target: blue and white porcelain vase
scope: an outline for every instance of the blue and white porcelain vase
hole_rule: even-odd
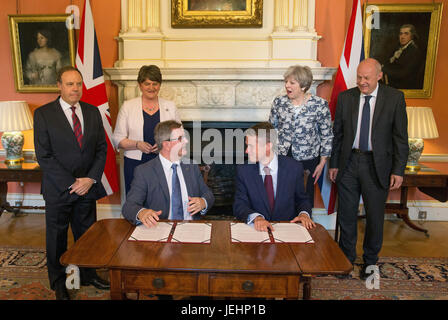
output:
[[[409,151],[408,160],[406,166],[406,170],[411,171],[419,171],[420,169],[419,160],[423,151],[424,147],[424,143],[423,139],[419,138],[409,138],[408,141],[409,147]]]
[[[1,138],[2,145],[6,152],[6,158],[5,163],[10,164],[14,164],[23,162],[23,151],[22,153],[24,142],[24,134],[20,131],[15,131],[13,132],[4,132]]]

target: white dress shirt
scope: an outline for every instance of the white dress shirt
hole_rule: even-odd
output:
[[[185,181],[180,165],[180,161],[171,162],[160,154],[159,156],[165,175],[168,186],[170,201],[172,198],[172,180],[173,170],[171,167],[173,163],[177,164],[176,171],[177,169],[177,174],[179,179],[181,190],[182,200],[183,212],[184,220],[191,220],[192,218],[187,211],[188,203],[188,194]],[[172,213],[171,200],[170,202],[170,206],[168,219],[172,219]]]
[[[73,106],[65,102],[61,97],[59,100],[60,104],[65,115],[71,126],[72,130],[73,130],[72,110],[71,107]],[[79,102],[74,105],[76,107],[75,112],[75,113],[78,117],[81,125],[82,132],[84,135],[84,126],[82,110],[80,105]]]
[[[368,95],[372,96],[369,101],[370,107],[370,115],[369,130],[368,147],[368,151],[372,151],[371,137],[372,127],[373,118],[375,107],[378,91],[379,85],[378,87],[378,83],[377,86],[374,91],[370,94]],[[359,139],[361,122],[363,110],[363,108],[365,101],[365,97],[366,95],[361,93],[360,98],[359,106],[358,119],[356,133],[354,141],[352,148],[355,149],[359,149]]]

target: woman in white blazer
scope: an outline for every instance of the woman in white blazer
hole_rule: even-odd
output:
[[[168,120],[173,120],[181,122],[179,114],[174,102],[167,100],[158,97],[162,80],[162,76],[159,68],[154,65],[150,65],[141,67],[137,80],[143,96],[125,101],[121,107],[118,115],[115,130],[113,136],[113,141],[116,147],[124,150],[124,173],[126,193],[130,190],[134,170],[136,166],[144,163],[153,159],[157,156],[157,146],[154,140],[154,129],[157,123]]]

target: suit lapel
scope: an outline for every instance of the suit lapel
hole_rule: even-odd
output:
[[[82,114],[83,116],[83,125],[84,125],[83,129],[82,148],[80,149],[84,149],[85,147],[86,141],[88,141],[88,140],[87,136],[90,134],[92,126],[92,122],[90,121],[93,121],[92,117],[88,116],[87,114],[88,112],[86,106],[80,102]]]
[[[184,179],[186,185],[188,197],[189,196],[194,193],[192,193],[192,188],[193,188],[192,184],[194,180],[195,179],[192,179],[191,167],[189,166],[188,166],[181,161],[180,164],[180,165]]]
[[[353,132],[352,138],[353,136],[352,141],[354,140],[356,135],[357,127],[359,112],[360,96],[360,92],[359,90],[355,90],[352,96],[352,104],[351,102],[352,108],[351,112],[352,116],[352,134]]]
[[[62,130],[66,132],[66,133],[60,133],[62,134],[66,134],[68,138],[69,137],[72,137],[71,141],[73,145],[78,147],[79,149],[79,145],[77,141],[73,130],[64,112],[60,103],[59,102],[59,96],[58,98],[55,102],[54,107],[54,114],[56,118],[56,122],[54,123],[60,124]]]
[[[285,166],[283,162],[283,158],[279,156],[278,159],[278,163],[277,182],[277,186],[275,195],[274,212],[276,212],[277,208],[281,202],[282,200],[282,195],[287,193],[285,189],[287,187],[285,183],[288,179],[288,171]]]
[[[384,107],[385,103],[383,87],[380,84],[379,87],[376,100],[374,113],[373,117],[372,128],[372,134],[375,132],[374,129],[376,125],[378,122],[378,120],[383,111],[382,111]]]
[[[162,192],[167,200],[168,200],[169,205],[168,206],[169,209],[170,203],[170,199],[168,185],[166,180],[164,171],[159,157],[157,157],[157,161],[155,161],[154,169],[156,174],[157,175],[155,176],[160,178],[156,180],[160,181],[159,182]]]

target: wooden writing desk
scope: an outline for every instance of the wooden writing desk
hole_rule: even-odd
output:
[[[39,207],[23,207],[11,206],[7,201],[7,189],[8,191],[7,182],[41,182],[42,178],[42,172],[37,162],[25,162],[19,167],[8,167],[4,162],[4,158],[0,158],[0,217],[3,211],[12,211],[19,208],[32,209],[42,209]]]
[[[352,266],[324,228],[318,224],[310,233],[314,240],[315,244],[268,244],[230,243],[230,221],[212,221],[212,236],[210,244],[189,244],[131,241],[127,240],[135,227],[123,219],[107,219],[96,222],[61,258],[61,264],[66,265],[72,264],[82,267],[109,268],[111,287],[110,293],[112,299],[125,299],[125,292],[137,292],[141,294],[165,294],[199,296],[288,298],[296,300],[299,296],[299,284],[303,283],[303,298],[310,299],[311,277],[316,275],[335,274],[346,274],[352,270]]]

